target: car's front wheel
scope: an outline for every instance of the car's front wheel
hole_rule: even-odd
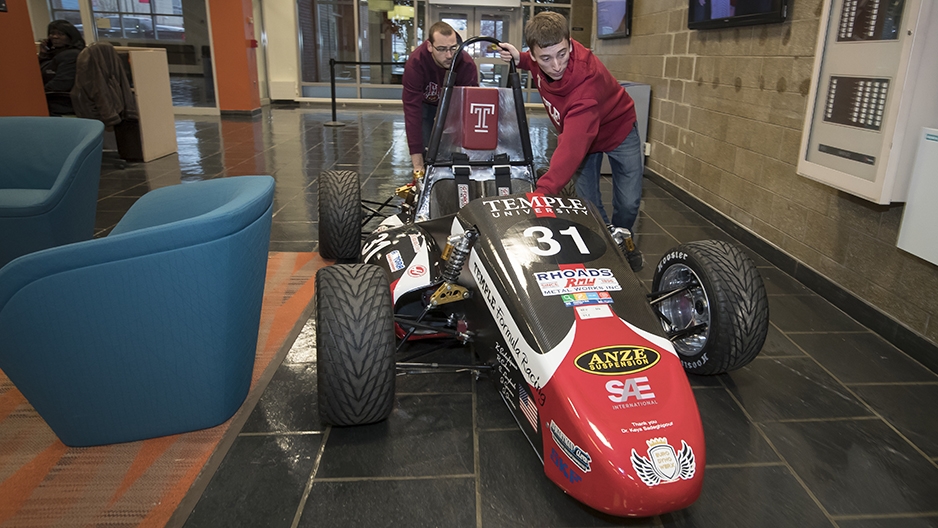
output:
[[[752,260],[736,246],[723,241],[705,240],[680,245],[666,253],[657,266],[653,280],[652,306],[687,371],[696,374],[719,374],[742,367],[754,359],[762,349],[768,330],[768,302],[763,282]]]
[[[318,395],[320,417],[327,424],[341,426],[360,425],[379,422],[387,418],[393,407],[395,387],[395,345],[393,313],[389,282],[385,273],[377,266],[365,264],[342,264],[322,268],[316,275],[316,327]]]

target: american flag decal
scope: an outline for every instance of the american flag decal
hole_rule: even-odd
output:
[[[531,426],[535,431],[539,430],[538,425],[538,412],[535,404],[529,396],[527,388],[519,383],[518,386],[519,401],[521,409]]]

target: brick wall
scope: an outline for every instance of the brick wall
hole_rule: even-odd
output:
[[[938,267],[898,249],[896,243],[903,205],[878,206],[795,174],[809,90],[822,0],[791,0],[789,18],[785,23],[737,28],[693,31],[687,29],[687,0],[634,0],[633,35],[630,39],[595,41],[595,52],[618,79],[651,84],[652,96],[648,137],[653,147],[646,166],[700,199],[743,226],[933,343],[938,345]]]

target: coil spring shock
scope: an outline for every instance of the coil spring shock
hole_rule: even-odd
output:
[[[444,256],[446,263],[442,275],[442,279],[447,283],[455,283],[460,274],[473,242],[478,236],[478,232],[473,228],[460,235],[453,235],[448,238],[447,243],[447,250]]]
[[[461,272],[474,240],[478,237],[478,232],[473,228],[460,235],[453,235],[447,239],[447,245],[442,256],[446,262],[441,277],[444,281],[431,297],[428,308],[468,298],[470,294],[466,288],[456,283]]]

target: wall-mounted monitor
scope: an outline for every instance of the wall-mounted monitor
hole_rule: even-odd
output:
[[[629,37],[631,32],[632,4],[632,0],[597,0],[597,37],[601,39]]]
[[[784,22],[787,19],[788,0],[688,0],[689,4],[688,19],[688,29],[709,29]]]

